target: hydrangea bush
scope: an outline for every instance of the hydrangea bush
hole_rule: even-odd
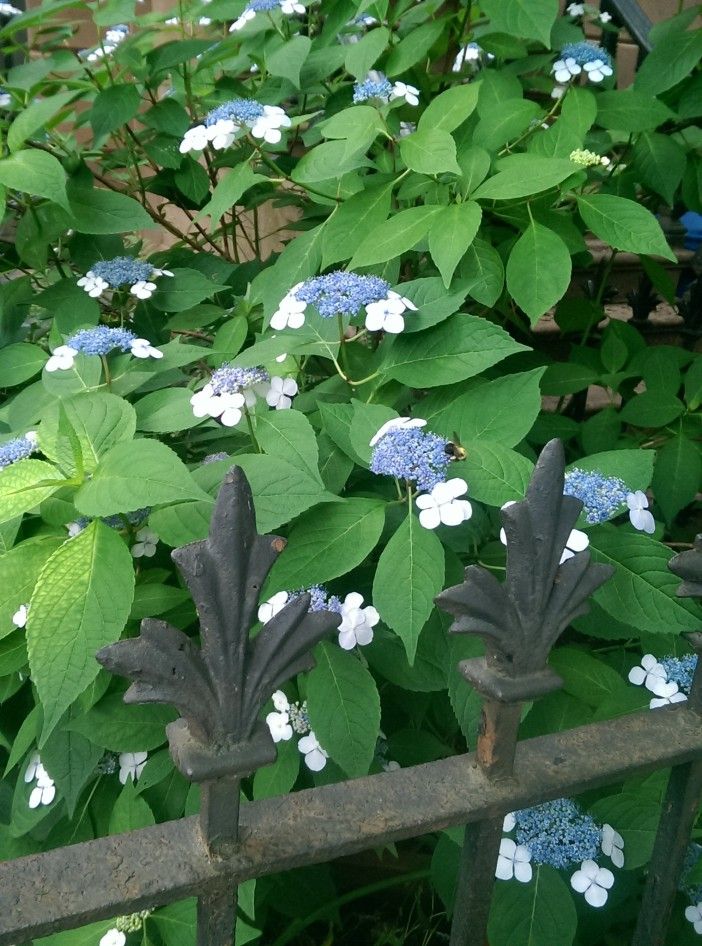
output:
[[[617,570],[553,652],[565,688],[527,708],[522,731],[526,737],[687,698],[694,660],[680,634],[700,626],[696,605],[677,599],[667,560],[692,541],[699,509],[702,359],[690,345],[656,344],[626,322],[604,319],[617,253],[635,254],[656,292],[670,300],[672,252],[656,216],[667,206],[702,212],[700,36],[687,12],[659,26],[632,88],[619,90],[613,57],[583,29],[615,30],[608,17],[581,3],[560,12],[554,0],[481,0],[456,4],[403,0],[185,0],[169,11],[144,13],[129,0],[79,6],[92,17],[96,42],[84,52],[71,48],[78,4],[55,0],[27,13],[0,4],[0,35],[15,58],[0,87],[3,274],[0,296],[0,858],[10,858],[197,812],[199,793],[174,770],[164,742],[170,709],[124,705],[124,683],[99,669],[93,654],[154,616],[196,635],[195,609],[169,556],[173,548],[203,538],[225,471],[238,463],[252,485],[259,531],[283,534],[289,542],[261,594],[260,626],[303,589],[312,591],[312,607],[338,613],[338,631],[316,649],[316,668],[275,693],[264,715],[278,750],[277,762],[243,784],[251,800],[439,758],[474,747],[481,703],[455,670],[480,645],[453,638],[432,599],[475,562],[500,574],[506,562],[500,508],[522,498],[539,448],[554,435],[565,440],[569,463],[565,489],[585,504],[563,560],[585,549]],[[664,774],[518,812],[505,822],[490,946],[624,942],[652,844]],[[311,924],[337,916],[338,898],[362,897],[333,865],[247,883],[241,890],[237,942],[293,943]],[[48,938],[50,946],[192,943],[193,903],[187,902]],[[429,878],[415,888],[420,906],[430,883],[450,915],[460,834],[449,832],[412,845]],[[676,914],[678,944],[702,935],[702,871],[694,850]],[[607,404],[593,412],[585,397],[595,385]],[[593,263],[592,236],[607,248],[605,265]],[[559,335],[535,331],[553,311]]]

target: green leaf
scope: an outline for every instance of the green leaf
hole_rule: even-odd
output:
[[[506,33],[518,38],[538,40],[546,47],[550,46],[551,30],[558,14],[558,0],[482,0],[481,9],[488,16],[493,31]]]
[[[653,487],[656,501],[668,523],[672,523],[677,513],[694,500],[702,481],[702,460],[696,446],[685,437],[679,436],[671,439],[658,450],[653,481]]]
[[[351,778],[367,774],[374,755],[380,724],[380,701],[373,677],[354,654],[343,651],[335,644],[322,643],[315,650],[316,665],[307,678],[307,699],[310,724],[321,745],[337,765]]]
[[[521,135],[542,112],[538,104],[530,100],[515,98],[501,103],[500,107],[487,113],[482,114],[473,134],[472,143],[490,151],[498,149],[511,140]]]
[[[570,283],[572,268],[570,253],[564,242],[555,232],[540,224],[532,222],[515,244],[508,259],[506,270],[507,288],[517,304],[527,315],[532,326],[553,306],[563,297]]]
[[[292,590],[331,580],[350,571],[363,561],[379,541],[384,522],[384,504],[372,499],[350,498],[328,506],[322,511],[314,510],[302,516],[291,530],[286,548],[272,568],[266,591],[271,594],[279,590]]]
[[[423,528],[414,514],[410,512],[384,548],[379,559],[373,586],[373,601],[383,621],[396,632],[403,642],[410,667],[414,662],[420,633],[427,622],[434,606],[434,598],[443,587],[444,577],[444,557],[441,542],[433,531]]]
[[[249,481],[253,495],[258,533],[267,533],[290,521],[314,505],[334,498],[324,491],[320,477],[278,456],[259,455],[237,455],[236,462],[243,470]]]
[[[177,713],[169,707],[154,704],[142,705],[124,704],[122,693],[114,693],[103,698],[84,715],[73,719],[65,725],[69,731],[81,733],[96,745],[113,752],[126,752],[149,751],[166,743],[165,726],[176,718]]]
[[[528,349],[514,341],[503,329],[479,317],[463,314],[456,314],[425,332],[399,336],[390,350],[388,360],[381,367],[388,376],[411,386],[423,388],[455,383],[474,376],[514,353]]]
[[[627,871],[645,866],[650,861],[661,812],[660,802],[647,797],[641,797],[641,793],[624,792],[597,800],[588,812],[599,822],[611,824],[624,840],[624,866]]]
[[[68,422],[77,436],[86,470],[93,472],[102,457],[117,443],[132,440],[136,427],[136,415],[133,407],[122,398],[108,392],[93,392],[62,399],[61,403]],[[58,405],[53,404],[44,411],[38,433],[40,450],[50,459],[72,472],[74,468],[71,446],[67,437],[59,431],[60,421]]]
[[[130,121],[138,112],[141,102],[136,86],[128,84],[110,86],[99,92],[94,101],[90,114],[90,120],[96,142],[102,141],[111,133]]]
[[[277,744],[277,757],[275,762],[256,771],[253,781],[253,796],[254,800],[279,796],[288,794],[293,787],[298,775],[302,757],[295,740],[282,741]]]
[[[597,124],[606,128],[632,133],[653,130],[672,116],[671,110],[649,94],[645,94],[632,88],[624,90],[603,91],[597,97]]]
[[[568,469],[575,467],[588,471],[595,471],[610,477],[617,477],[623,480],[630,491],[646,490],[651,483],[655,454],[654,450],[628,449],[613,450],[597,453],[584,457],[569,465]]]
[[[645,133],[638,136],[633,149],[633,161],[643,182],[651,189],[662,197],[668,205],[673,205],[675,192],[681,182],[686,166],[686,153],[678,142],[668,135],[651,133]]]
[[[345,70],[360,81],[364,79],[369,71],[385,49],[389,41],[390,34],[387,28],[381,26],[368,32],[357,42],[347,47],[345,59]]]
[[[284,78],[291,82],[295,88],[300,88],[300,71],[310,51],[311,41],[308,36],[296,35],[281,46],[265,56],[265,65],[270,75]]]
[[[30,670],[44,710],[43,741],[50,734],[64,712],[97,675],[100,669],[94,655],[98,649],[119,639],[128,617],[133,595],[134,573],[129,549],[120,535],[102,523],[96,520],[74,538],[66,541],[51,556],[42,569],[31,599],[26,629]]]
[[[367,105],[355,105],[337,112],[318,126],[324,138],[329,139],[353,139],[358,146],[363,142],[371,143],[384,126],[377,109]]]
[[[204,300],[212,297],[215,293],[225,290],[227,287],[214,281],[197,270],[185,268],[177,269],[172,269],[173,277],[162,278],[159,282],[157,292],[150,298],[150,304],[156,309],[166,312],[180,312],[191,308]]]
[[[577,914],[569,888],[556,870],[548,865],[534,866],[532,880],[528,883],[498,881],[496,885],[491,906],[488,933],[491,946],[572,946],[577,928]]]
[[[213,45],[213,41],[205,39],[187,39],[167,43],[153,48],[146,56],[152,74],[166,70],[200,56]]]
[[[400,139],[400,154],[407,167],[421,174],[436,175],[445,172],[460,174],[461,170],[456,159],[456,143],[448,131],[426,127]]]
[[[11,620],[13,615],[22,604],[26,605],[29,601],[42,567],[61,543],[61,539],[51,535],[24,541],[0,556],[0,640],[16,630]]]
[[[662,427],[670,423],[682,414],[685,410],[685,406],[679,398],[661,391],[644,391],[643,393],[636,395],[625,404],[620,414],[621,419],[625,422],[640,427]]]
[[[479,303],[488,307],[494,306],[502,292],[504,284],[504,267],[500,255],[490,243],[477,237],[469,248],[462,262],[459,274],[461,281],[461,285],[465,287],[469,295]]]
[[[477,107],[478,97],[480,88],[478,83],[465,84],[448,89],[432,99],[420,117],[418,124],[419,131],[427,130],[439,130],[451,132],[465,121]]]
[[[354,140],[333,140],[323,142],[305,153],[295,166],[291,175],[293,180],[302,184],[332,180],[336,180],[344,174],[359,167],[370,166],[370,162],[365,154],[366,145],[363,141],[359,143]]]
[[[58,159],[48,152],[37,150],[23,150],[16,153],[0,161],[0,184],[12,189],[35,196],[46,198],[69,210],[68,199],[66,193],[66,174]]]
[[[465,469],[464,479],[468,482],[469,489],[468,497],[491,506],[501,507],[506,501],[523,499],[533,468],[533,463],[525,457],[511,449],[500,444],[482,441],[469,444],[466,459],[460,463],[461,471],[453,474],[460,477]]]
[[[590,194],[577,197],[578,206],[582,219],[595,235],[617,249],[630,252],[661,256],[671,260],[677,259],[666,241],[660,225],[654,216],[644,207],[632,200],[609,194]]]
[[[596,708],[604,701],[628,689],[628,685],[620,674],[603,661],[582,650],[572,647],[559,647],[549,656],[549,663],[564,681],[564,691],[589,706]]]
[[[352,398],[353,413],[349,430],[349,439],[354,452],[365,465],[369,465],[372,452],[370,441],[384,423],[399,416],[394,410],[382,404],[367,404]]]
[[[323,255],[322,268],[327,268],[330,264],[349,258],[369,233],[374,233],[381,224],[387,219],[390,212],[393,184],[391,183],[362,190],[345,201],[328,220],[322,251]]]
[[[404,645],[398,636],[381,628],[377,630],[373,642],[373,646],[365,652],[374,671],[397,686],[413,692],[433,692],[445,690],[449,669],[448,638],[446,621],[435,608],[420,635],[413,664],[409,665]]]
[[[111,448],[98,465],[91,480],[87,482],[79,489],[75,499],[76,507],[82,514],[92,516],[104,516],[131,511],[140,508],[159,504],[207,497],[195,483],[186,467],[174,452],[164,444],[154,440],[143,439],[132,442],[118,444]]]
[[[7,132],[7,145],[10,152],[15,152],[23,145],[25,141],[39,131],[51,126],[51,121],[76,95],[76,91],[70,91],[35,100],[16,115]]]
[[[529,154],[516,154],[500,161],[498,173],[484,181],[472,195],[474,199],[510,200],[538,193],[557,185],[577,171],[577,167],[569,160],[561,158],[542,157]]]
[[[0,471],[0,522],[7,522],[33,509],[64,485],[65,480],[57,475],[57,469],[46,462],[30,459],[25,459],[11,465]]]
[[[2,386],[9,388],[23,383],[41,371],[48,358],[47,354],[38,345],[23,342],[6,346],[0,350],[0,377],[2,381]]]
[[[191,390],[182,388],[173,388],[151,392],[135,403],[137,426],[139,430],[162,433],[169,433],[189,429],[201,423],[201,419],[194,417],[190,402]]]
[[[440,38],[444,30],[445,20],[438,19],[414,28],[407,33],[399,43],[392,48],[385,65],[385,72],[388,77],[398,76],[425,58],[434,44]]]
[[[155,582],[150,582],[136,586],[130,614],[130,620],[137,620],[162,614],[182,604],[188,597],[187,590]]]
[[[699,627],[699,618],[695,605],[675,596],[680,580],[669,571],[667,565],[672,555],[671,550],[647,536],[639,534],[626,534],[611,527],[602,526],[590,531],[590,548],[595,560],[614,565],[615,575],[595,592],[595,599],[607,613],[618,619],[624,614],[628,623],[639,631],[653,634],[672,633],[695,630]]]
[[[690,75],[702,56],[702,31],[698,29],[688,31],[678,31],[660,40],[641,64],[637,71],[634,84],[635,90],[649,97],[669,89]]]
[[[472,146],[467,148],[459,150],[457,158],[461,171],[461,193],[466,196],[471,194],[487,176],[492,162],[489,153],[481,148]]]
[[[594,123],[597,115],[597,104],[599,96],[595,96],[589,89],[571,86],[562,100],[561,113],[562,118],[572,127],[578,130],[579,134],[584,136]]]
[[[299,411],[292,409],[283,411],[275,411],[264,414],[257,418],[256,435],[260,446],[267,454],[285,461],[305,472],[322,486],[318,468],[318,448],[314,430],[308,419]]]
[[[131,232],[136,230],[154,227],[154,223],[146,211],[138,201],[124,194],[102,189],[81,187],[72,184],[69,191],[70,209],[75,229],[82,233],[91,234],[113,234]]]
[[[56,784],[58,794],[66,802],[69,818],[73,817],[77,801],[84,786],[95,773],[96,766],[103,754],[102,748],[94,746],[88,739],[77,733],[56,729],[43,747],[41,753],[42,762],[50,773]]]
[[[404,295],[417,306],[417,311],[407,316],[404,332],[409,333],[422,331],[444,320],[461,308],[467,294],[462,282],[458,282],[455,290],[448,295],[441,278],[437,277],[424,277],[419,279],[402,282],[402,290]]]
[[[482,211],[479,205],[473,201],[466,201],[459,204],[451,204],[440,211],[435,218],[429,233],[429,247],[430,253],[441,274],[444,286],[448,289],[457,266],[477,234],[482,218]]]
[[[109,834],[120,834],[150,826],[155,824],[155,818],[146,800],[137,793],[133,783],[130,778],[123,787],[112,808],[109,820]]]
[[[244,193],[256,183],[266,179],[262,176],[254,173],[249,163],[245,162],[234,167],[218,182],[213,191],[210,199],[198,213],[197,219],[207,215],[212,218],[210,229],[214,229],[223,215],[237,204]]]
[[[446,634],[449,638],[448,645],[449,650],[447,686],[450,703],[461,731],[469,748],[475,748],[478,731],[482,713],[482,699],[479,693],[471,687],[467,685],[458,669],[460,661],[482,655],[484,648],[482,642],[474,637]]]
[[[354,254],[349,265],[350,269],[371,265],[392,259],[413,248],[428,232],[435,217],[441,209],[439,206],[428,205],[408,208],[400,211],[378,226],[375,231],[368,234]]]

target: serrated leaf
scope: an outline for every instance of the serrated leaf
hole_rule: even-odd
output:
[[[491,946],[567,946],[571,946],[577,929],[577,914],[570,890],[557,871],[548,865],[533,867],[533,877],[529,883],[499,881],[496,885],[490,911],[490,919],[488,928]]]
[[[570,283],[572,268],[570,253],[564,242],[555,232],[540,224],[532,222],[515,244],[510,254],[506,269],[507,288],[517,304],[528,316],[532,326],[553,306],[563,297]]]
[[[430,205],[409,208],[400,211],[378,226],[374,232],[368,234],[354,254],[349,265],[350,269],[366,266],[387,261],[411,249],[427,234],[440,207]]]
[[[64,712],[97,675],[100,668],[94,656],[98,649],[119,639],[128,617],[133,595],[134,579],[132,560],[126,544],[118,533],[98,521],[92,523],[74,538],[66,541],[53,553],[42,569],[30,602],[26,632],[30,669],[44,712],[42,741],[48,737]]]
[[[261,175],[254,173],[249,164],[245,162],[231,169],[216,185],[209,200],[198,213],[197,219],[207,215],[211,217],[211,230],[215,228],[222,216],[237,204],[244,193],[255,184],[266,179]]]
[[[183,388],[172,388],[152,392],[141,398],[135,403],[136,425],[139,430],[161,433],[171,433],[189,429],[202,422],[201,418],[195,418],[190,401],[191,391]]]
[[[150,300],[150,304],[156,309],[166,312],[180,312],[190,308],[211,297],[216,293],[227,288],[197,270],[176,268],[172,270],[174,276],[159,280],[158,289]]]
[[[300,88],[300,72],[311,49],[311,39],[307,36],[298,34],[293,37],[269,54],[265,55],[266,68],[271,75],[284,78],[291,82],[295,88]]]
[[[653,487],[656,500],[668,523],[672,522],[678,512],[694,500],[702,482],[702,460],[696,446],[684,436],[677,436],[668,441],[657,452],[653,482]]]
[[[648,54],[637,71],[635,79],[635,89],[649,97],[667,90],[689,76],[702,56],[702,30],[697,29],[688,31],[678,31],[661,39]]]
[[[177,713],[169,707],[155,704],[142,705],[124,704],[123,694],[113,693],[103,698],[84,715],[71,720],[64,728],[83,735],[96,745],[113,752],[128,752],[149,751],[163,745],[166,741],[165,726],[176,718]]]
[[[7,134],[7,146],[10,152],[14,152],[23,145],[25,141],[39,131],[51,126],[51,121],[76,95],[76,91],[68,91],[33,101],[18,113],[10,125]]]
[[[466,120],[473,112],[477,106],[480,87],[478,83],[470,83],[449,88],[431,100],[419,119],[418,128],[422,130],[426,128],[451,132]]]
[[[456,466],[456,476],[462,476],[468,483],[468,497],[492,506],[500,507],[506,502],[512,500],[520,500],[525,496],[527,486],[533,470],[533,463],[525,457],[513,450],[500,444],[483,441],[468,445],[466,459],[460,463],[460,469]]]
[[[528,154],[517,154],[504,159],[498,166],[498,173],[484,181],[472,195],[474,199],[510,200],[538,193],[559,184],[577,171],[577,167],[567,159],[552,157],[544,157]]]
[[[671,260],[677,259],[666,241],[658,221],[646,208],[631,200],[610,194],[591,194],[578,196],[577,201],[581,217],[595,235],[617,249],[630,252],[661,256]]]
[[[41,371],[48,359],[46,353],[37,345],[24,342],[8,345],[0,350],[0,375],[3,387],[11,387],[21,384]]]
[[[109,826],[109,834],[120,834],[150,826],[155,824],[155,818],[146,800],[138,794],[132,781],[128,780],[123,787],[114,804],[110,813]]]
[[[107,392],[93,392],[61,400],[67,420],[77,437],[86,470],[91,473],[97,466],[101,458],[117,443],[132,439],[137,424],[133,407],[122,398]],[[43,414],[38,433],[40,448],[45,455],[66,469],[73,471],[73,460],[70,444],[66,436],[60,432],[58,405],[51,405]]]
[[[24,541],[0,556],[0,640],[16,630],[11,618],[21,605],[27,605],[41,570],[48,559],[63,542],[60,538],[53,536],[46,536]]]
[[[434,220],[429,233],[429,247],[430,253],[442,277],[444,286],[448,289],[457,266],[478,232],[482,217],[482,211],[479,205],[473,201],[466,201],[459,204],[452,204],[441,210]]]
[[[505,275],[502,260],[499,254],[489,242],[476,238],[467,251],[461,264],[459,275],[462,283],[471,297],[481,304],[490,307],[496,303],[502,293]]]
[[[606,128],[633,133],[652,130],[672,116],[670,110],[658,100],[633,88],[623,90],[602,91],[597,97],[597,124]]]
[[[33,509],[64,485],[65,480],[57,475],[57,469],[50,464],[39,460],[25,459],[17,462],[0,471],[0,522],[7,522]]]
[[[489,17],[492,29],[497,32],[503,32],[518,38],[539,40],[546,47],[550,47],[550,33],[558,13],[558,0],[483,0],[481,9]]]
[[[63,166],[53,154],[38,150],[22,150],[0,161],[0,184],[12,189],[35,196],[47,198],[69,211],[68,199],[66,193],[66,176]]]
[[[351,778],[366,775],[373,758],[380,725],[380,701],[374,679],[353,654],[344,651],[335,644],[322,643],[315,650],[316,665],[307,678],[307,699],[310,724],[321,745],[329,754],[332,760]]]
[[[374,232],[387,218],[390,212],[393,183],[375,187],[370,187],[355,194],[342,204],[328,220],[322,251],[324,268],[335,262],[349,258],[368,234]]]
[[[400,154],[407,167],[420,174],[435,175],[446,172],[459,175],[461,171],[456,159],[456,144],[449,132],[439,129],[425,127],[400,139]]]
[[[87,234],[116,234],[154,227],[154,222],[140,203],[128,195],[103,189],[83,187],[72,185],[69,190],[70,210],[73,220],[73,225],[79,232]]]
[[[94,101],[90,114],[90,121],[96,143],[117,129],[131,120],[138,112],[141,102],[137,86],[126,84],[110,86],[99,92]]]
[[[411,511],[384,548],[379,559],[373,586],[373,601],[383,621],[398,634],[404,644],[409,664],[413,665],[420,634],[433,609],[435,597],[443,587],[444,575],[444,558],[441,543],[435,533],[421,526],[417,517]]]

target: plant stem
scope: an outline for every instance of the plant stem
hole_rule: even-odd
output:
[[[261,448],[255,435],[254,429],[251,416],[249,411],[248,406],[244,406],[244,413],[252,443],[258,453],[262,453],[263,452]]]

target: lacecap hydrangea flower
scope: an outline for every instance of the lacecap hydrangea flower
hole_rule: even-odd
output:
[[[605,522],[620,513],[626,505],[628,489],[625,483],[617,477],[606,476],[596,471],[588,471],[577,468],[573,468],[565,473],[564,494],[576,497],[583,503],[586,520],[588,524],[595,524]]]
[[[475,42],[471,42],[460,49],[454,60],[452,67],[452,71],[456,73],[461,71],[466,64],[470,64],[473,68],[477,68],[485,62],[489,62],[495,58],[493,54],[488,53]]]
[[[419,419],[412,419],[415,423],[408,423],[408,418],[399,418],[394,421],[387,422],[376,434],[371,442],[372,450],[370,464],[370,472],[416,483],[419,490],[430,492],[440,483],[444,483],[452,455],[446,450],[450,442],[438,435],[421,429],[426,422]]]
[[[373,275],[362,275],[351,272],[335,271],[297,284],[284,296],[270,322],[272,329],[299,328],[304,324],[307,306],[312,304],[323,318],[352,317],[364,306],[366,314],[365,325],[369,331],[383,330],[392,334],[399,334],[404,328],[404,312],[416,310],[416,306],[409,300],[391,289],[388,281]]]
[[[55,784],[43,765],[38,753],[34,752],[30,757],[24,776],[24,782],[28,784],[36,782],[30,793],[28,805],[31,810],[41,806],[47,806],[53,802],[56,794]]]
[[[310,593],[310,602],[308,608],[308,613],[314,613],[325,610],[340,614],[342,613],[342,605],[340,600],[337,596],[329,594],[323,585],[315,585],[308,588],[289,592],[285,591],[278,592],[269,599],[258,606],[258,619],[261,623],[265,624],[278,614],[287,603],[297,599],[303,594]]]
[[[229,29],[229,33],[239,31],[255,18],[258,13],[272,13],[279,10],[283,15],[289,16],[296,14],[300,15],[306,12],[305,6],[298,0],[250,0],[243,12],[232,24]]]
[[[629,682],[644,687],[653,694],[649,704],[650,709],[686,701],[690,692],[693,678],[697,665],[697,654],[688,654],[681,657],[667,656],[658,660],[651,654],[644,654],[640,663],[631,669],[628,676]]]
[[[137,337],[134,332],[121,328],[113,328],[99,325],[93,328],[80,330],[67,338],[65,344],[56,348],[45,365],[46,372],[71,369],[78,353],[91,356],[105,356],[115,351],[128,352],[140,359],[150,358],[161,359],[164,353],[152,346],[147,339]]]
[[[37,434],[33,431],[29,431],[25,435],[6,441],[0,445],[0,470],[22,459],[28,458],[37,451]]]
[[[224,426],[235,426],[241,420],[244,410],[254,406],[258,397],[264,397],[269,406],[278,410],[289,408],[298,388],[294,379],[288,378],[272,377],[262,368],[240,368],[226,363],[214,372],[209,382],[189,399],[195,416],[218,418]]]
[[[152,280],[161,276],[173,277],[173,273],[167,270],[155,268],[152,264],[129,257],[117,257],[110,260],[104,260],[94,263],[84,276],[78,279],[77,284],[92,298],[99,298],[105,290],[129,288],[130,293],[140,299],[148,299],[158,287]]]
[[[601,46],[586,41],[568,44],[562,48],[560,59],[555,62],[552,69],[555,80],[559,83],[566,83],[583,72],[590,81],[598,83],[613,75],[612,60],[608,52]]]
[[[224,150],[232,144],[237,134],[243,130],[249,130],[253,137],[271,144],[279,143],[283,134],[280,129],[290,127],[291,121],[280,106],[264,105],[253,99],[237,98],[221,104],[207,114],[203,123],[187,130],[179,146],[180,153],[202,152],[210,143],[215,150]]]

